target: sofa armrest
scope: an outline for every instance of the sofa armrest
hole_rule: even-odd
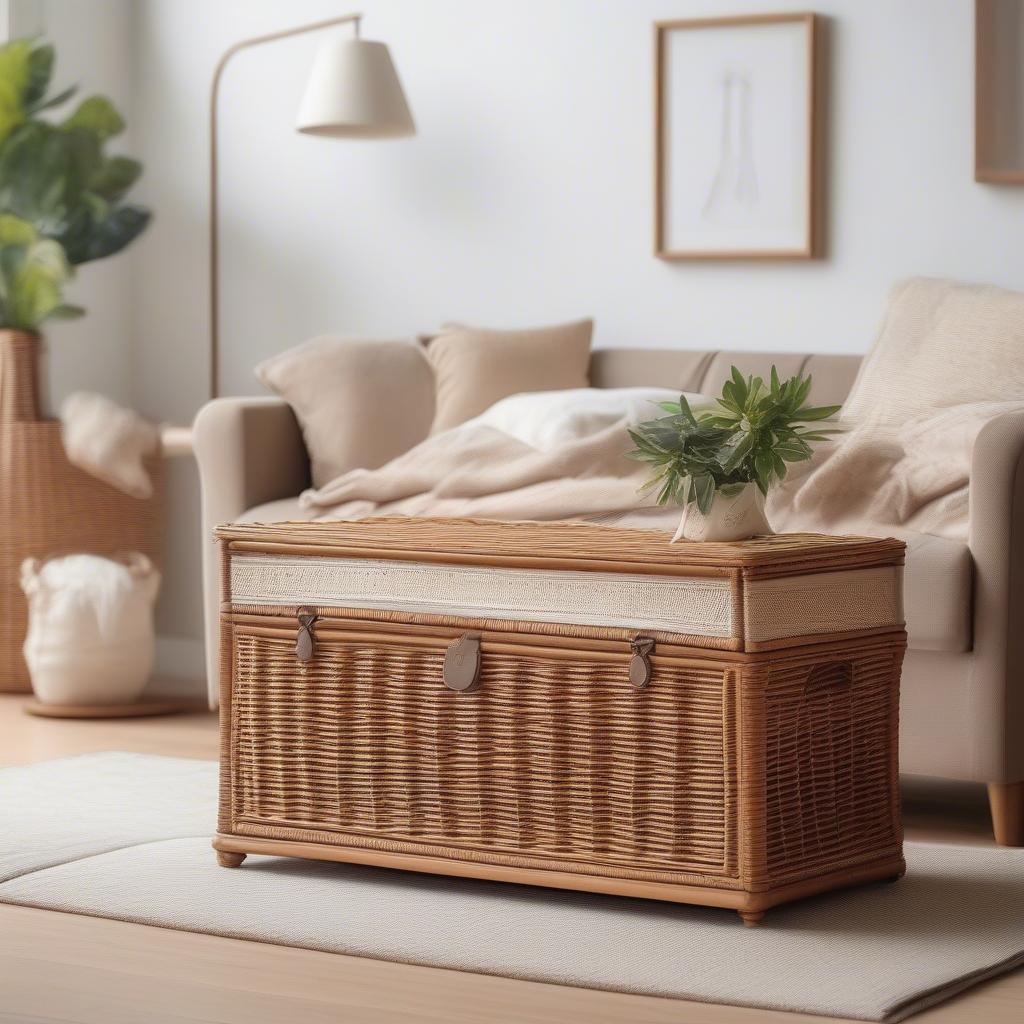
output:
[[[253,506],[277,499],[294,496],[309,485],[309,461],[299,425],[290,406],[279,398],[219,398],[206,404],[195,419],[193,442],[200,473],[204,514],[210,529],[221,523],[230,521]]]
[[[1024,413],[1009,413],[991,420],[978,434],[972,452],[970,483],[970,547],[975,565],[974,608],[974,664],[971,681],[977,733],[972,738],[977,776],[992,782],[1014,782],[1024,779],[1024,619]]]
[[[296,495],[309,485],[309,460],[299,425],[289,404],[275,398],[228,398],[211,401],[200,410],[194,423],[193,442],[201,483],[206,652],[210,705],[216,706],[218,695],[220,580],[219,550],[213,539],[213,530],[222,523],[233,521],[255,505]]]

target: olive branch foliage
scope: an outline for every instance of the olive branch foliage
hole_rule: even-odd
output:
[[[805,406],[812,384],[812,376],[795,375],[782,383],[773,364],[767,385],[761,376],[743,376],[734,365],[715,406],[694,411],[683,394],[677,402],[655,403],[668,415],[638,424],[628,431],[636,447],[626,457],[648,463],[657,471],[640,489],[647,494],[656,491],[658,505],[695,503],[702,513],[709,512],[716,493],[735,494],[744,484],[755,483],[763,495],[787,474],[787,465],[811,458],[812,444],[840,431],[807,425],[833,417],[840,406]]]

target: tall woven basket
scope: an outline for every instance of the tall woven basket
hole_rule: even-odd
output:
[[[73,553],[90,553],[109,556],[128,550],[142,551],[158,565],[161,545],[161,459],[151,459],[148,469],[154,481],[154,496],[144,500],[130,497],[73,466],[65,456],[59,422],[41,416],[39,392],[39,358],[41,343],[36,334],[0,329],[0,692],[26,692],[32,689],[22,651],[27,624],[27,606],[19,585],[19,569],[25,557],[48,557]]]

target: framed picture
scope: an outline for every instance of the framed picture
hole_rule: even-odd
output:
[[[975,0],[975,181],[1008,185],[1024,183],[1024,90],[1022,86],[1021,69],[1024,58],[1024,0]]]
[[[655,254],[662,259],[807,259],[819,256],[818,203],[818,125],[816,87],[818,76],[818,18],[810,12],[661,22],[655,24]]]

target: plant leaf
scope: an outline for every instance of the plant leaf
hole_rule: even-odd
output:
[[[733,472],[750,453],[753,447],[754,439],[751,434],[739,435],[739,439],[731,449],[726,448],[727,457],[722,464],[723,470],[727,473]]]
[[[837,405],[836,406],[806,407],[800,409],[793,415],[792,419],[797,422],[805,422],[826,419],[836,414],[842,407]]]
[[[121,206],[111,211],[109,215],[101,221],[94,223],[84,250],[76,252],[77,258],[73,258],[72,262],[81,263],[111,255],[123,248],[145,230],[151,218],[150,212],[142,207],[132,206]]]
[[[737,390],[735,382],[731,380],[727,380],[723,386],[722,395],[717,401],[719,405],[730,411],[742,415],[742,405]]]
[[[28,73],[23,95],[23,103],[26,108],[34,108],[43,98],[50,83],[55,59],[55,54],[53,46],[48,44],[34,45],[28,55],[27,66]]]
[[[0,246],[28,246],[37,240],[38,235],[33,225],[29,222],[9,213],[2,213],[0,217]]]
[[[89,132],[102,141],[120,134],[125,126],[123,119],[109,99],[105,96],[95,95],[87,98],[81,102],[75,110],[61,125],[64,129],[79,128]]]
[[[735,365],[732,365],[731,371],[734,399],[739,407],[743,407],[745,403],[748,391],[748,381],[743,376]]]
[[[34,116],[41,112],[61,105],[66,102],[78,92],[78,86],[70,86],[51,97],[34,104],[25,110],[27,114]]]
[[[63,287],[72,274],[62,247],[52,239],[41,239],[26,245],[8,245],[0,249],[0,276],[4,280],[2,289],[7,326],[33,331],[60,306]]]
[[[795,377],[794,379],[796,383],[794,387],[791,403],[794,411],[800,408],[808,396],[811,388],[812,380],[812,375],[805,378]]]
[[[692,484],[698,507],[702,513],[707,514],[710,510],[713,502],[715,491],[715,483],[713,479],[710,475],[700,475],[692,478]]]
[[[693,426],[697,426],[697,421],[690,406],[685,394],[680,394],[678,405],[680,414]]]
[[[118,202],[141,176],[142,166],[139,161],[121,156],[117,156],[105,160],[94,173],[89,181],[89,191],[98,195],[110,203]],[[664,410],[672,412],[672,408],[666,408],[670,403],[659,403]]]
[[[32,41],[27,39],[15,39],[0,46],[0,144],[25,120],[24,97],[31,77],[30,63],[31,59]]]
[[[59,319],[68,320],[80,318],[85,315],[86,310],[82,307],[74,304],[62,303],[53,309],[49,315],[49,319]]]
[[[775,472],[775,465],[773,455],[771,449],[763,449],[756,452],[754,459],[758,485],[763,484],[761,488],[764,493],[766,493],[771,484],[772,478]]]

